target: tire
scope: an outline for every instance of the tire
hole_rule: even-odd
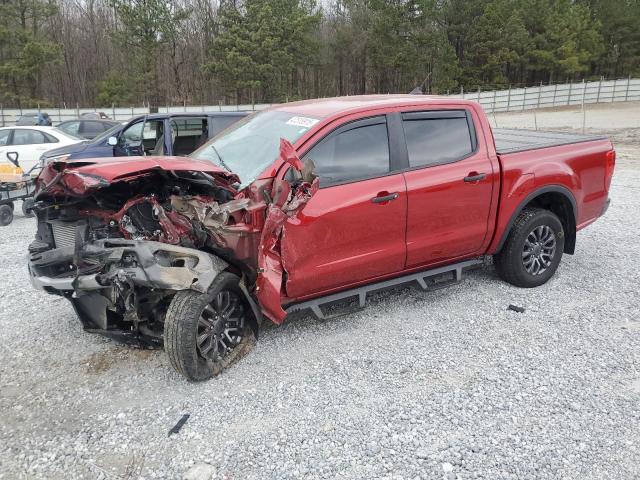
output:
[[[558,217],[553,213],[547,210],[536,208],[526,208],[518,215],[501,251],[494,256],[494,261],[498,275],[505,281],[513,285],[524,288],[531,288],[539,286],[547,282],[554,274],[562,258],[565,236],[562,224]]]
[[[25,217],[31,218],[35,216],[32,210],[29,210],[34,207],[34,202],[33,198],[27,198],[23,200],[22,205],[22,212]]]
[[[165,316],[164,335],[164,346],[170,362],[176,371],[192,381],[203,381],[211,378],[246,354],[255,343],[248,316],[253,314],[238,284],[239,278],[235,275],[225,272],[217,276],[206,294],[187,290],[177,292],[173,298]],[[225,298],[229,298],[229,309],[231,304],[236,305],[225,318]],[[206,338],[201,343],[198,338]]]
[[[6,226],[12,223],[13,219],[13,206],[8,204],[3,204],[5,205],[0,205],[0,226]]]

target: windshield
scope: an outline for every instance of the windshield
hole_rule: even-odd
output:
[[[256,179],[279,155],[280,139],[283,138],[293,143],[320,120],[283,111],[266,111],[252,115],[233,125],[206,143],[189,156],[193,158],[209,161],[221,167],[238,175],[241,181],[240,188],[244,188]]]
[[[124,126],[123,124],[118,124],[116,125],[97,136],[92,139],[92,143],[100,143],[101,141],[106,139],[112,136],[116,136],[116,134],[120,132]]]

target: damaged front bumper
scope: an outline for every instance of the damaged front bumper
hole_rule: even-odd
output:
[[[96,241],[82,247],[80,251],[74,247],[68,247],[31,253],[28,266],[31,282],[36,288],[52,293],[76,292],[98,290],[109,288],[114,282],[125,281],[136,286],[177,291],[191,289],[202,293],[206,292],[217,275],[229,265],[224,260],[202,251],[153,241],[141,241],[121,239],[108,239]]]
[[[163,302],[171,297],[176,291],[189,290],[206,293],[217,275],[227,268],[228,264],[220,258],[198,250],[147,240],[108,239],[95,241],[80,247],[66,247],[50,250],[38,251],[38,244],[32,244],[28,267],[33,286],[46,292],[63,296],[69,299],[86,331],[103,335],[122,342],[144,346],[161,347],[163,340]]]

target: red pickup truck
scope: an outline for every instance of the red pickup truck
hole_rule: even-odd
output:
[[[426,289],[459,280],[463,270],[492,256],[499,276],[517,287],[534,287],[544,283],[555,273],[563,253],[574,254],[577,231],[595,221],[609,206],[608,194],[615,163],[615,152],[608,138],[517,130],[493,130],[478,103],[456,99],[405,95],[332,98],[284,104],[256,114],[232,126],[187,157],[132,157],[51,162],[38,177],[35,211],[39,221],[36,238],[30,246],[29,269],[34,286],[69,299],[86,330],[124,340],[164,347],[175,369],[193,381],[209,378],[234,360],[255,340],[263,316],[279,324],[290,311],[309,308],[320,317],[326,316],[325,304],[353,297],[363,307],[368,292],[410,281]]]

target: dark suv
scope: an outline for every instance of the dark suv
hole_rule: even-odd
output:
[[[48,151],[40,158],[45,161],[87,158],[94,158],[122,156],[163,155],[187,155],[229,126],[251,113],[247,111],[231,112],[176,113],[170,114],[163,113],[138,116],[123,125],[119,124],[99,135],[92,140]]]

